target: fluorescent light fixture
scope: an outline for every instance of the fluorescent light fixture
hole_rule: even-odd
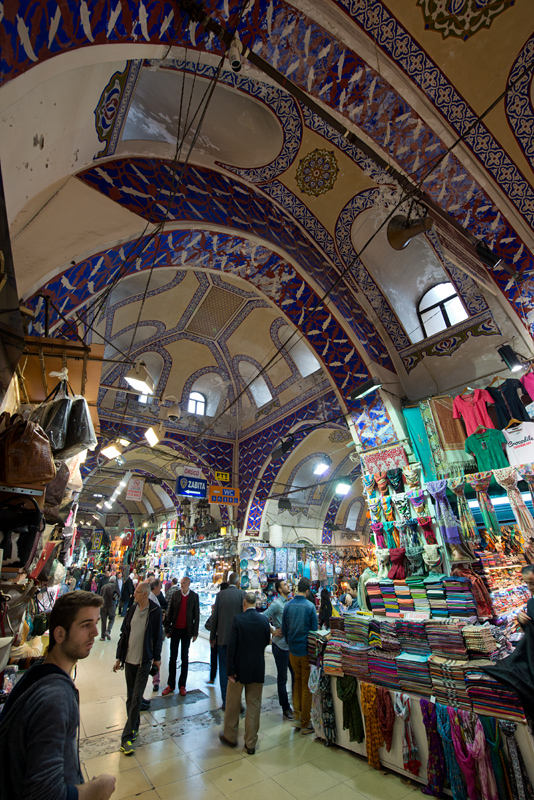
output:
[[[354,400],[360,399],[369,394],[377,390],[382,387],[382,382],[378,378],[372,377],[361,384],[349,394],[349,399]]]
[[[120,437],[119,436],[118,441],[123,447],[127,447],[131,444],[130,440]]]
[[[276,446],[271,452],[271,459],[276,460],[280,458],[288,452],[294,444],[294,437],[291,435],[284,440],[279,442]]]
[[[101,455],[103,455],[109,459],[115,458],[121,455],[123,451],[123,447],[119,440],[115,440],[109,444],[101,450]]]
[[[482,263],[491,268],[496,268],[502,261],[501,257],[494,253],[489,248],[484,241],[480,241],[475,245],[475,249]]]
[[[109,509],[111,509],[113,504],[112,503],[112,502],[105,501],[104,505]]]
[[[134,367],[125,375],[125,380],[134,390],[139,392],[142,395],[152,395],[155,390],[155,384],[146,367],[144,362],[141,361],[136,363]]]
[[[119,485],[120,488],[124,488],[126,486],[126,482],[124,480],[120,482]]]
[[[98,521],[99,521],[99,517],[97,515],[93,514],[92,517]]]
[[[323,461],[320,461],[315,467],[313,471],[315,475],[322,475],[328,470],[330,465]]]
[[[341,482],[336,485],[335,493],[338,495],[346,495],[350,490],[350,485],[346,483],[342,482]]]
[[[96,493],[92,495],[94,496],[93,497],[97,498],[101,498],[104,496],[100,493]]]
[[[144,434],[150,446],[153,447],[159,443],[164,437],[165,433],[163,425],[162,426],[161,422],[157,429],[154,427],[147,429]]]
[[[87,449],[82,451],[81,451],[78,456],[79,458],[79,463],[85,463],[87,457],[88,451]]]
[[[103,507],[103,503],[101,502],[96,505],[97,510],[98,509],[102,509]]]
[[[525,366],[520,360],[515,352],[510,345],[504,345],[496,349],[502,360],[511,372],[516,372],[524,368]]]

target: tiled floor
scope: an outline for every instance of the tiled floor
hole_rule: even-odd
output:
[[[325,748],[322,742],[311,737],[303,737],[281,714],[277,699],[275,681],[264,687],[260,735],[255,755],[249,757],[243,749],[242,730],[239,745],[235,750],[222,745],[218,738],[222,718],[220,688],[205,686],[208,676],[209,644],[201,637],[191,647],[189,661],[193,663],[188,679],[187,690],[199,689],[204,695],[197,702],[186,704],[176,695],[169,708],[142,713],[143,720],[135,754],[127,757],[119,753],[120,735],[125,719],[125,675],[112,673],[118,629],[117,625],[110,642],[97,641],[89,658],[79,664],[76,682],[80,692],[82,729],[81,755],[86,775],[90,778],[105,771],[117,777],[114,800],[175,800],[180,797],[192,797],[196,800],[310,800],[413,800],[421,795],[418,785],[392,774],[381,773],[369,768],[365,759],[339,748]],[[168,641],[164,644],[161,690],[167,684]],[[276,675],[273,657],[268,653],[266,657],[267,675]],[[151,678],[144,697],[158,697],[161,693],[152,692]]]

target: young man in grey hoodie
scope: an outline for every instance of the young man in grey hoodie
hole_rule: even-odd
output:
[[[51,612],[49,625],[50,641],[48,654],[45,660],[31,668],[11,692],[0,718],[0,800],[109,800],[115,789],[115,777],[103,774],[84,784],[79,758],[79,695],[71,676],[77,661],[89,655],[98,632],[98,623],[102,598],[90,592],[73,591],[58,598]]]

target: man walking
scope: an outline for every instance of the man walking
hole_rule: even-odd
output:
[[[123,582],[121,593],[121,598],[122,608],[121,613],[124,618],[130,606],[133,601],[133,597],[135,589],[134,583],[132,579],[133,573],[131,573]]]
[[[109,582],[104,585],[100,593],[103,600],[103,605],[100,610],[101,624],[101,634],[100,641],[111,640],[111,633],[115,619],[117,603],[119,599],[119,593],[116,581],[116,577],[113,575],[109,577]]]
[[[300,728],[303,735],[314,733],[314,729],[310,722],[312,696],[308,687],[310,671],[307,646],[309,632],[318,630],[318,621],[315,607],[307,598],[310,587],[310,580],[303,577],[299,581],[297,588],[298,592],[294,599],[285,605],[282,617],[282,634],[289,647],[289,658],[294,674],[293,700],[294,712],[296,719],[295,726]]]
[[[181,581],[181,589],[172,594],[165,621],[165,634],[171,639],[170,650],[168,685],[162,692],[162,697],[175,691],[176,683],[176,666],[179,648],[181,645],[181,670],[178,683],[180,695],[185,696],[188,671],[188,658],[190,643],[196,641],[199,629],[199,597],[194,591],[190,590],[190,577],[184,577]]]
[[[155,603],[149,600],[150,586],[146,583],[138,583],[134,596],[135,603],[128,611],[121,628],[121,633],[117,647],[116,660],[113,670],[115,672],[124,666],[127,689],[127,699],[126,704],[127,720],[122,733],[120,750],[127,756],[134,753],[133,743],[138,736],[142,698],[152,664],[159,669],[161,662],[162,630],[162,609]]]
[[[79,695],[71,676],[77,661],[88,657],[98,632],[98,621],[102,598],[92,593],[74,590],[58,598],[51,611],[49,625],[50,640],[48,654],[44,662],[31,667],[10,693],[0,720],[0,799],[5,800],[26,800],[30,798],[53,798],[59,800],[108,800],[115,790],[115,777],[103,774],[84,784],[79,758]]]
[[[236,587],[240,579],[237,573],[231,572],[228,578],[228,589],[217,594],[212,615],[212,622],[210,632],[210,647],[215,647],[217,642],[219,669],[219,677],[222,699],[222,708],[225,710],[227,686],[227,677],[226,666],[228,638],[232,622],[236,614],[241,613],[244,599],[244,592]]]
[[[294,719],[287,692],[287,675],[289,667],[293,683],[293,670],[289,662],[289,649],[286,641],[282,635],[282,618],[284,607],[288,600],[290,591],[287,581],[279,579],[275,581],[275,589],[278,595],[268,608],[263,614],[271,622],[272,644],[272,651],[277,669],[277,679],[278,697],[283,713],[283,717],[289,720]]]
[[[270,629],[267,620],[256,611],[256,596],[252,591],[244,595],[243,613],[236,615],[232,622],[227,645],[227,670],[228,680],[224,726],[224,732],[220,734],[221,741],[231,746],[236,746],[243,688],[245,689],[246,712],[245,721],[245,749],[250,756],[254,754],[257,741],[260,719],[262,692],[265,675],[265,658],[264,651],[270,640]]]

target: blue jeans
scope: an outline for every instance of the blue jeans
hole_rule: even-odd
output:
[[[290,704],[287,691],[287,677],[288,667],[291,674],[292,684],[294,680],[293,670],[289,662],[289,650],[283,650],[273,643],[272,650],[277,669],[277,678],[278,700],[284,712],[290,709]]]
[[[226,694],[228,681],[227,676],[226,662],[227,654],[227,645],[217,645],[218,651],[219,673],[220,686],[223,706],[226,706]]]

